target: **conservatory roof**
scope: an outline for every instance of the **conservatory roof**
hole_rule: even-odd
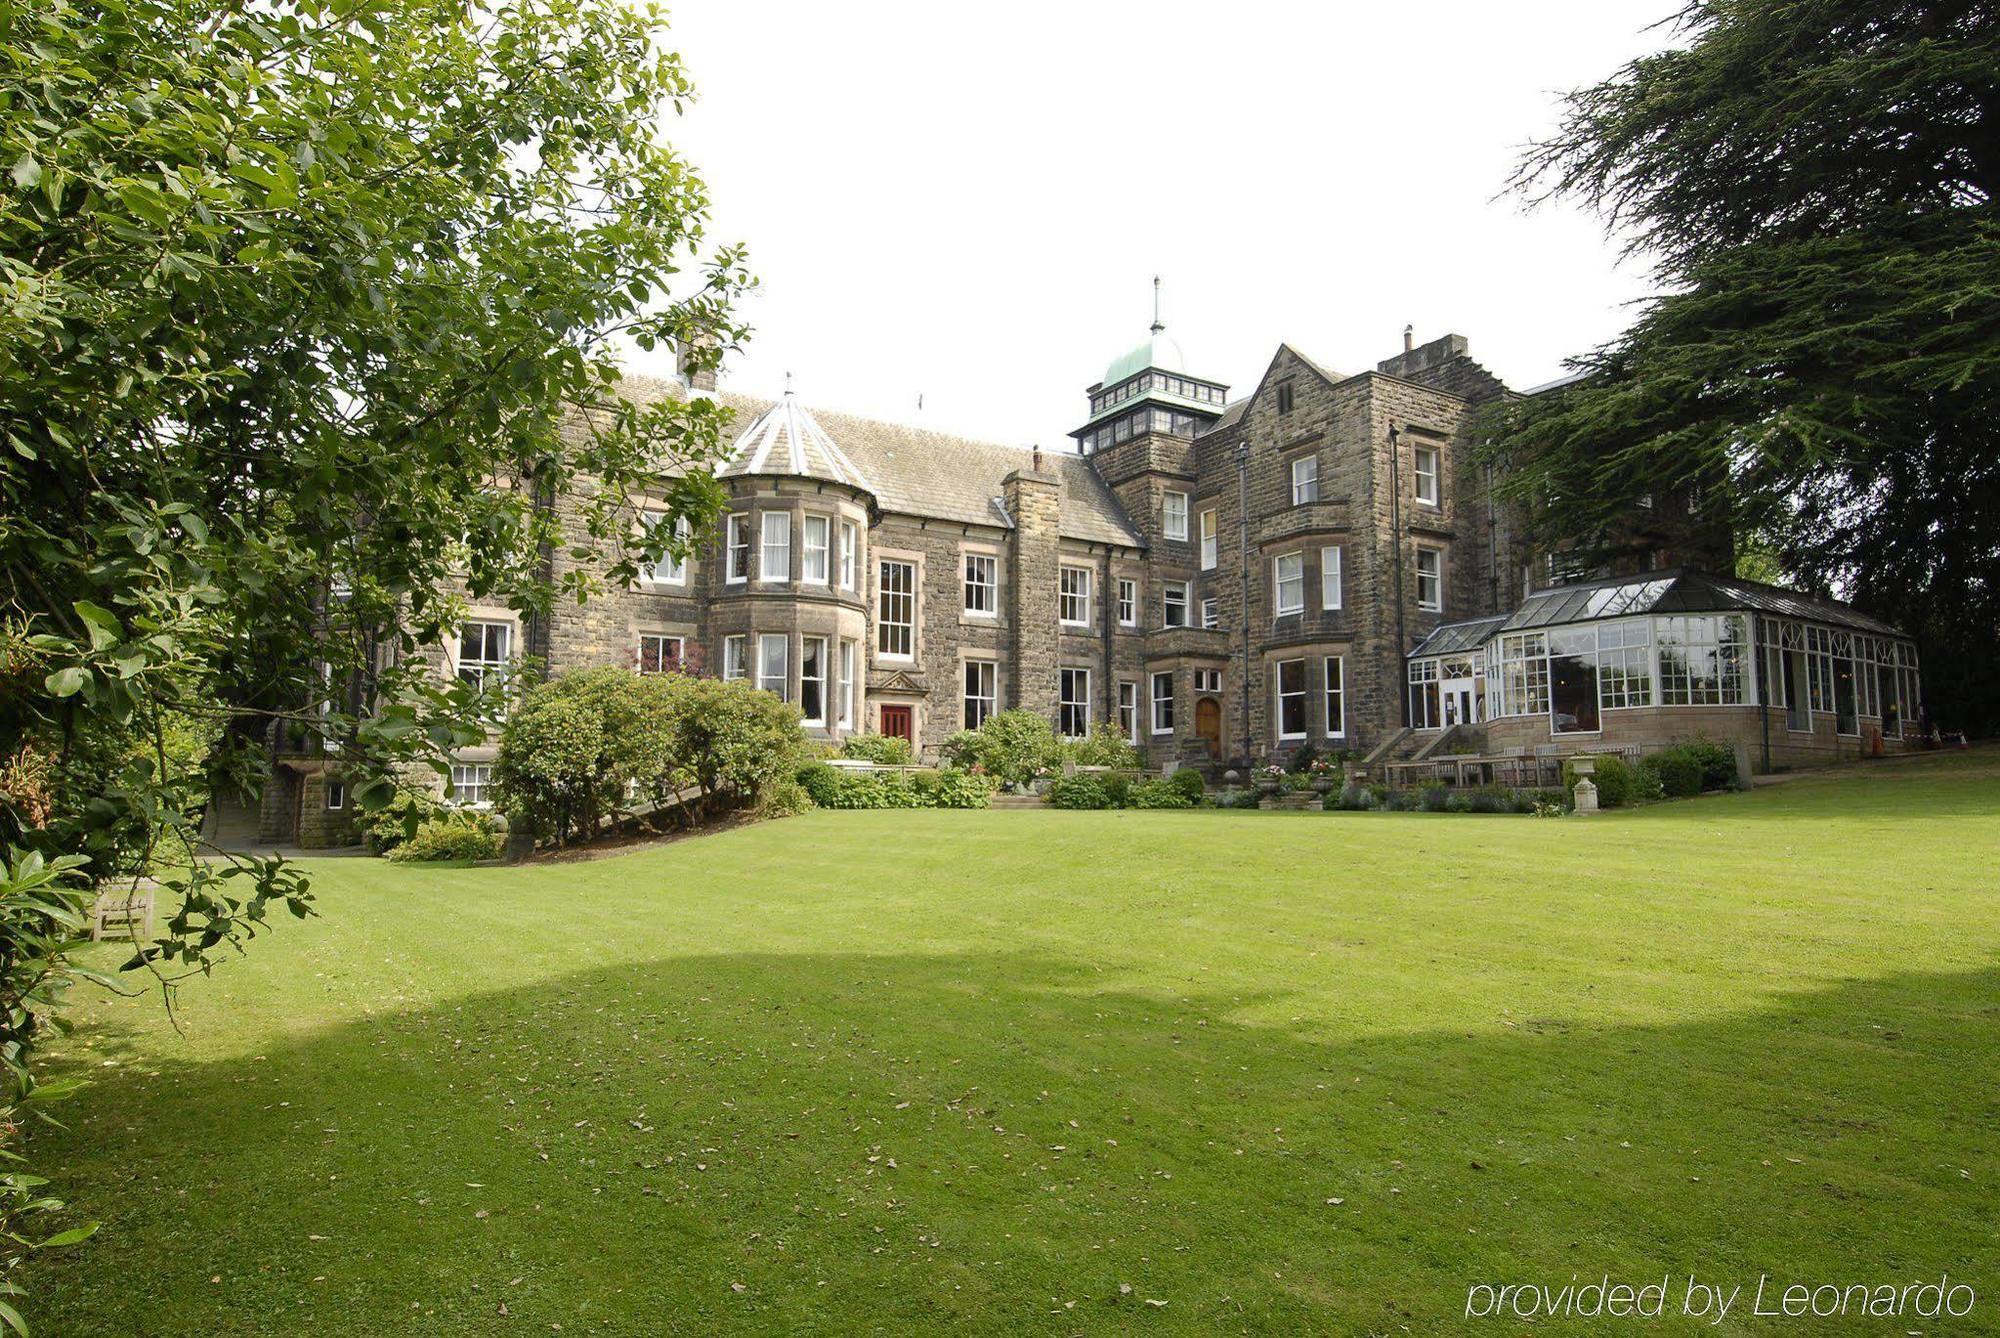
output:
[[[1429,657],[1450,654],[1460,654],[1479,649],[1507,619],[1502,615],[1446,624],[1433,629],[1410,653],[1411,658]]]
[[[1744,610],[1842,627],[1878,635],[1904,636],[1898,629],[1839,601],[1751,581],[1685,569],[1671,569],[1647,574],[1557,587],[1532,594],[1496,630],[1511,631],[1644,614],[1667,615]]]

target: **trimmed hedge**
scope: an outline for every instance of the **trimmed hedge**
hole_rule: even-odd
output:
[[[878,735],[856,735],[846,739],[841,746],[840,755],[847,759],[867,761],[882,765],[909,765],[915,760],[910,740],[894,736]]]
[[[396,845],[385,854],[393,862],[470,861],[497,859],[502,852],[502,840],[488,819],[476,813],[462,811],[428,819],[420,823],[414,835]]]
[[[1047,796],[1050,805],[1057,808],[1086,810],[1114,808],[1108,786],[1100,778],[1090,775],[1077,775],[1059,778],[1050,784]]]
[[[1196,807],[1199,801],[1189,795],[1186,783],[1176,785],[1172,780],[1150,780],[1131,787],[1128,804],[1133,809],[1184,809]]]
[[[833,767],[823,762],[814,762],[799,770],[798,782],[815,806],[828,809],[908,809],[913,808],[968,809],[988,807],[994,786],[990,777],[959,769],[932,771],[861,771]]]

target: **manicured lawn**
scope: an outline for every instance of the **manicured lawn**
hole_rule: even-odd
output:
[[[593,862],[508,870],[422,870],[353,858],[316,866],[323,919],[285,927],[182,999],[183,1040],[152,1000],[93,1002],[66,1052],[96,1083],[35,1151],[100,1236],[25,1278],[45,1333],[222,1333],[1235,1330],[1369,1332],[1514,1331],[1461,1319],[1469,1283],[1554,1278],[1907,1281],[1948,1272],[1980,1288],[1971,1321],[1847,1324],[1864,1333],[1992,1328],[2000,1272],[2000,756],[1977,752],[1584,821],[1447,815],[1051,812],[824,813]]]

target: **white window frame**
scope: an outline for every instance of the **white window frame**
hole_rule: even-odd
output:
[[[724,542],[725,552],[725,582],[732,584],[739,584],[747,582],[750,556],[749,513],[735,513],[726,517]]]
[[[1119,731],[1136,747],[1140,742],[1138,707],[1138,683],[1131,680],[1121,680],[1118,684]]]
[[[1219,547],[1219,514],[1217,508],[1209,507],[1199,512],[1199,565],[1202,570],[1212,570],[1217,566]]]
[[[1117,616],[1119,625],[1129,627],[1138,625],[1138,581],[1132,578],[1119,578],[1117,584]]]
[[[1413,450],[1413,475],[1415,498],[1421,504],[1433,507],[1441,506],[1441,463],[1442,453],[1440,448],[1418,445]]]
[[[1162,585],[1162,628],[1188,627],[1189,623],[1191,590],[1188,581],[1164,581]],[[1173,612],[1177,603],[1179,610],[1179,621],[1174,621]]]
[[[688,580],[688,568],[686,555],[678,557],[668,552],[657,562],[642,566],[640,573],[642,584],[685,588]],[[649,537],[667,517],[665,512],[646,511],[641,514],[641,523]],[[685,517],[676,517],[674,524],[675,540],[684,544],[690,533],[689,525]]]
[[[1340,611],[1343,607],[1343,550],[1339,545],[1323,547],[1320,551],[1322,598],[1322,611]]]
[[[915,560],[899,557],[877,556],[877,626],[876,653],[879,660],[905,662],[915,659],[916,644],[918,569]],[[885,579],[889,567],[900,568],[907,572],[908,590],[890,591]],[[903,649],[893,649],[891,632],[902,631]]]
[[[789,663],[790,635],[783,633],[765,633],[758,636],[758,654],[756,686],[761,690],[775,693],[781,700],[790,701],[790,667]],[[770,654],[773,647],[779,650],[775,676],[776,688],[771,686],[774,679]]]
[[[1416,550],[1415,570],[1416,574],[1417,606],[1420,611],[1442,613],[1444,608],[1444,550],[1420,545]],[[1425,558],[1430,557],[1432,570],[1427,573],[1425,569]],[[1427,580],[1432,590],[1430,597],[1426,599],[1425,590]]]
[[[825,585],[830,584],[830,573],[832,536],[831,517],[808,514],[804,517],[801,550],[801,581],[808,584]],[[818,543],[814,544],[816,528],[818,532]]]
[[[748,638],[746,634],[735,634],[724,637],[722,677],[725,681],[739,681],[748,677]]]
[[[839,686],[838,726],[844,731],[854,728],[856,693],[857,643],[852,639],[842,639],[839,644]]]
[[[1309,733],[1309,714],[1307,705],[1306,660],[1301,657],[1277,661],[1272,664],[1272,682],[1274,694],[1274,706],[1273,725],[1279,740],[1297,740],[1306,738]],[[1300,729],[1296,731],[1285,731],[1283,724],[1286,700],[1293,697],[1298,699]],[[1295,692],[1287,692],[1284,685],[1285,668],[1294,665],[1298,668],[1298,686]]]
[[[325,782],[324,795],[324,806],[327,811],[340,811],[345,808],[346,798],[346,786],[344,781],[337,779],[329,779]]]
[[[471,618],[461,625],[458,634],[458,648],[453,665],[454,675],[461,680],[472,684],[482,693],[504,689],[511,671],[514,627],[509,622],[488,618]],[[473,628],[486,629],[480,636],[480,654],[476,657],[468,657],[465,652],[467,632]],[[498,641],[498,656],[493,655],[494,643]]]
[[[799,703],[802,711],[801,725],[825,728],[828,702],[828,685],[827,681],[829,645],[826,637],[808,636],[801,638]],[[816,713],[809,710],[808,685],[817,685],[818,709]],[[817,675],[808,675],[808,669],[817,658]],[[812,653],[816,647],[817,657]]]
[[[1088,667],[1074,666],[1061,666],[1058,671],[1058,697],[1057,732],[1063,738],[1080,739],[1088,736],[1091,724],[1091,671]],[[1072,723],[1080,723],[1081,729],[1073,730],[1066,727]],[[1080,694],[1074,686],[1080,682]]]
[[[1303,550],[1290,553],[1275,555],[1272,560],[1272,603],[1275,617],[1301,615],[1305,611]],[[1286,596],[1288,586],[1293,592],[1293,598],[1288,602]],[[1287,563],[1294,567],[1290,576],[1285,575]]]
[[[1187,492],[1178,490],[1166,490],[1162,496],[1162,532],[1165,539],[1175,541],[1186,541],[1188,537],[1188,520],[1190,496]]]
[[[998,556],[990,553],[968,551],[963,554],[962,569],[962,609],[965,616],[984,619],[998,618]],[[975,603],[975,592],[983,593],[984,608]],[[976,569],[982,579],[975,579]]]
[[[1205,597],[1200,601],[1201,619],[1201,627],[1205,630],[1214,630],[1219,628],[1219,600],[1215,597]]]
[[[1152,674],[1150,680],[1151,732],[1153,736],[1173,735],[1175,726],[1175,699],[1172,671],[1160,671]],[[1163,682],[1166,689],[1165,696],[1160,695]]]
[[[998,661],[982,659],[966,659],[964,663],[961,705],[961,719],[964,729],[977,729],[996,712],[998,701]]]
[[[760,526],[760,546],[758,558],[758,583],[785,583],[791,580],[791,516],[789,511],[769,510],[761,513]]]
[[[1316,503],[1319,499],[1319,462],[1316,452],[1294,458],[1290,463],[1290,480],[1291,502],[1294,506]]]
[[[1345,738],[1345,715],[1344,656],[1334,655],[1323,658],[1323,689],[1324,729],[1328,738]]]
[[[857,589],[859,546],[859,529],[853,522],[844,520],[840,522],[838,566],[838,587],[849,592]]]
[[[449,802],[460,806],[479,809],[492,807],[488,795],[492,785],[493,764],[489,763],[452,763],[449,780]],[[476,797],[468,799],[461,797],[469,790]]]
[[[1087,567],[1064,564],[1059,567],[1059,589],[1058,618],[1060,626],[1091,627],[1092,581],[1093,570]],[[1075,590],[1070,589],[1072,576],[1079,578]],[[1071,616],[1073,610],[1077,616]]]
[[[685,661],[685,638],[671,634],[644,632],[638,634],[634,668],[636,673],[649,674],[678,672]],[[663,643],[673,643],[673,669],[662,668],[646,669],[646,651],[648,641]]]

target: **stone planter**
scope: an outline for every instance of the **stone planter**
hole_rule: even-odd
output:
[[[1258,776],[1255,782],[1256,787],[1260,794],[1267,796],[1274,795],[1281,789],[1281,781],[1278,777]]]
[[[1334,779],[1329,775],[1315,775],[1310,783],[1310,787],[1315,793],[1324,796],[1334,788]]]

